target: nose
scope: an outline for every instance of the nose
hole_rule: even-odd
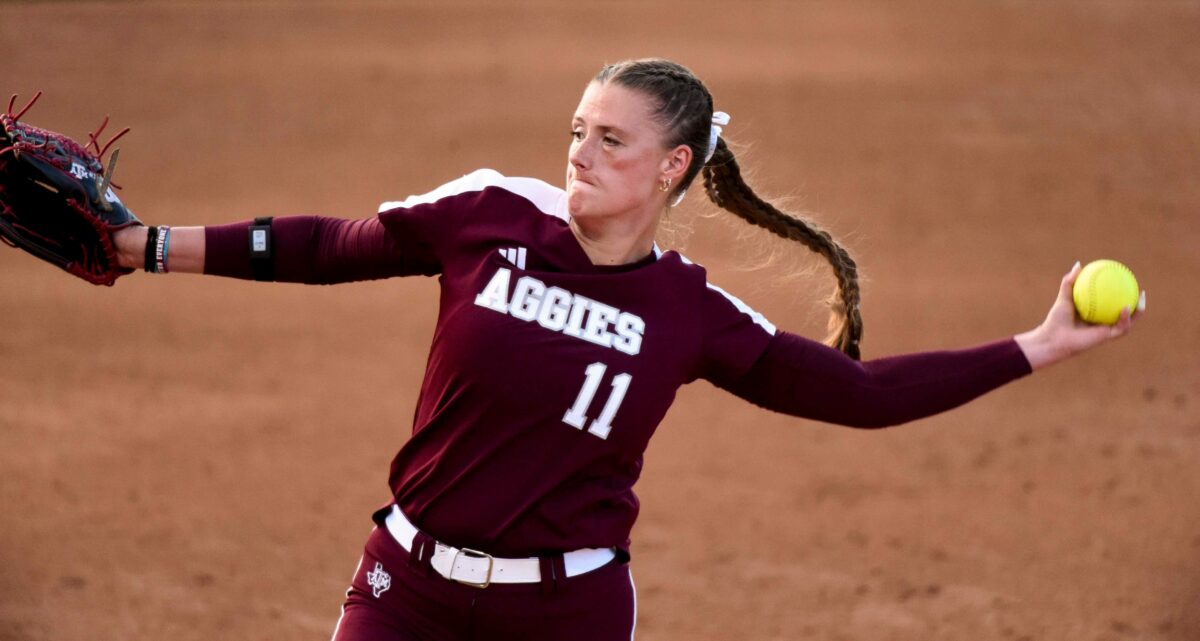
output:
[[[578,169],[586,169],[590,166],[592,157],[592,145],[589,137],[585,135],[583,140],[573,140],[569,151],[568,158],[570,164]]]

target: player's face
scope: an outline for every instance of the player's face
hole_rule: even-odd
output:
[[[653,117],[654,105],[651,98],[640,92],[612,83],[602,84],[593,82],[587,88],[572,120],[566,186],[570,214],[578,220],[622,216],[654,220],[664,207],[667,195],[657,189],[663,177],[669,175],[678,182],[675,166],[680,162],[665,146],[663,132]]]

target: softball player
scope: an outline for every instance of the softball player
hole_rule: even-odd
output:
[[[363,220],[293,217],[200,228],[130,229],[118,234],[124,264],[159,271],[188,271],[262,280],[329,283],[404,275],[439,275],[441,305],[410,439],[394,458],[388,479],[395,501],[378,512],[334,635],[336,641],[430,639],[611,640],[633,638],[636,607],[628,538],[639,509],[633,487],[641,472],[643,451],[681,385],[703,378],[765,408],[860,428],[892,425],[946,410],[1041,367],[1129,331],[1128,313],[1114,329],[1077,326],[1069,293],[1076,269],[1067,274],[1048,318],[1034,331],[967,350],[918,354],[860,363],[856,360],[861,332],[855,262],[825,232],[762,201],[741,179],[735,158],[719,135],[729,117],[714,110],[709,92],[687,69],[664,60],[641,60],[606,66],[588,86],[572,121],[566,189],[483,169],[406,201],[383,203],[377,216]],[[706,191],[715,204],[823,254],[835,269],[839,295],[831,347],[779,330],[761,315],[708,281],[704,268],[653,243],[658,221],[703,170]]]

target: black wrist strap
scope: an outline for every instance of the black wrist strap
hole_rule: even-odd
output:
[[[271,227],[272,223],[272,217],[257,217],[249,228],[249,241],[250,259],[255,281],[274,281],[274,268]]]
[[[158,226],[151,226],[147,228],[147,241],[144,252],[144,269],[146,272],[153,273],[156,271],[156,248],[159,231]]]

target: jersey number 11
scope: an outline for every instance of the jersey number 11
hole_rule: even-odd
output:
[[[588,418],[585,414],[598,390],[607,369],[605,364],[597,362],[587,366],[585,373],[586,377],[582,387],[574,403],[563,416],[562,421],[578,429],[583,429]],[[599,415],[587,428],[588,432],[605,440],[612,429],[612,422],[625,396],[632,378],[627,372],[613,376],[611,385],[612,390]]]

